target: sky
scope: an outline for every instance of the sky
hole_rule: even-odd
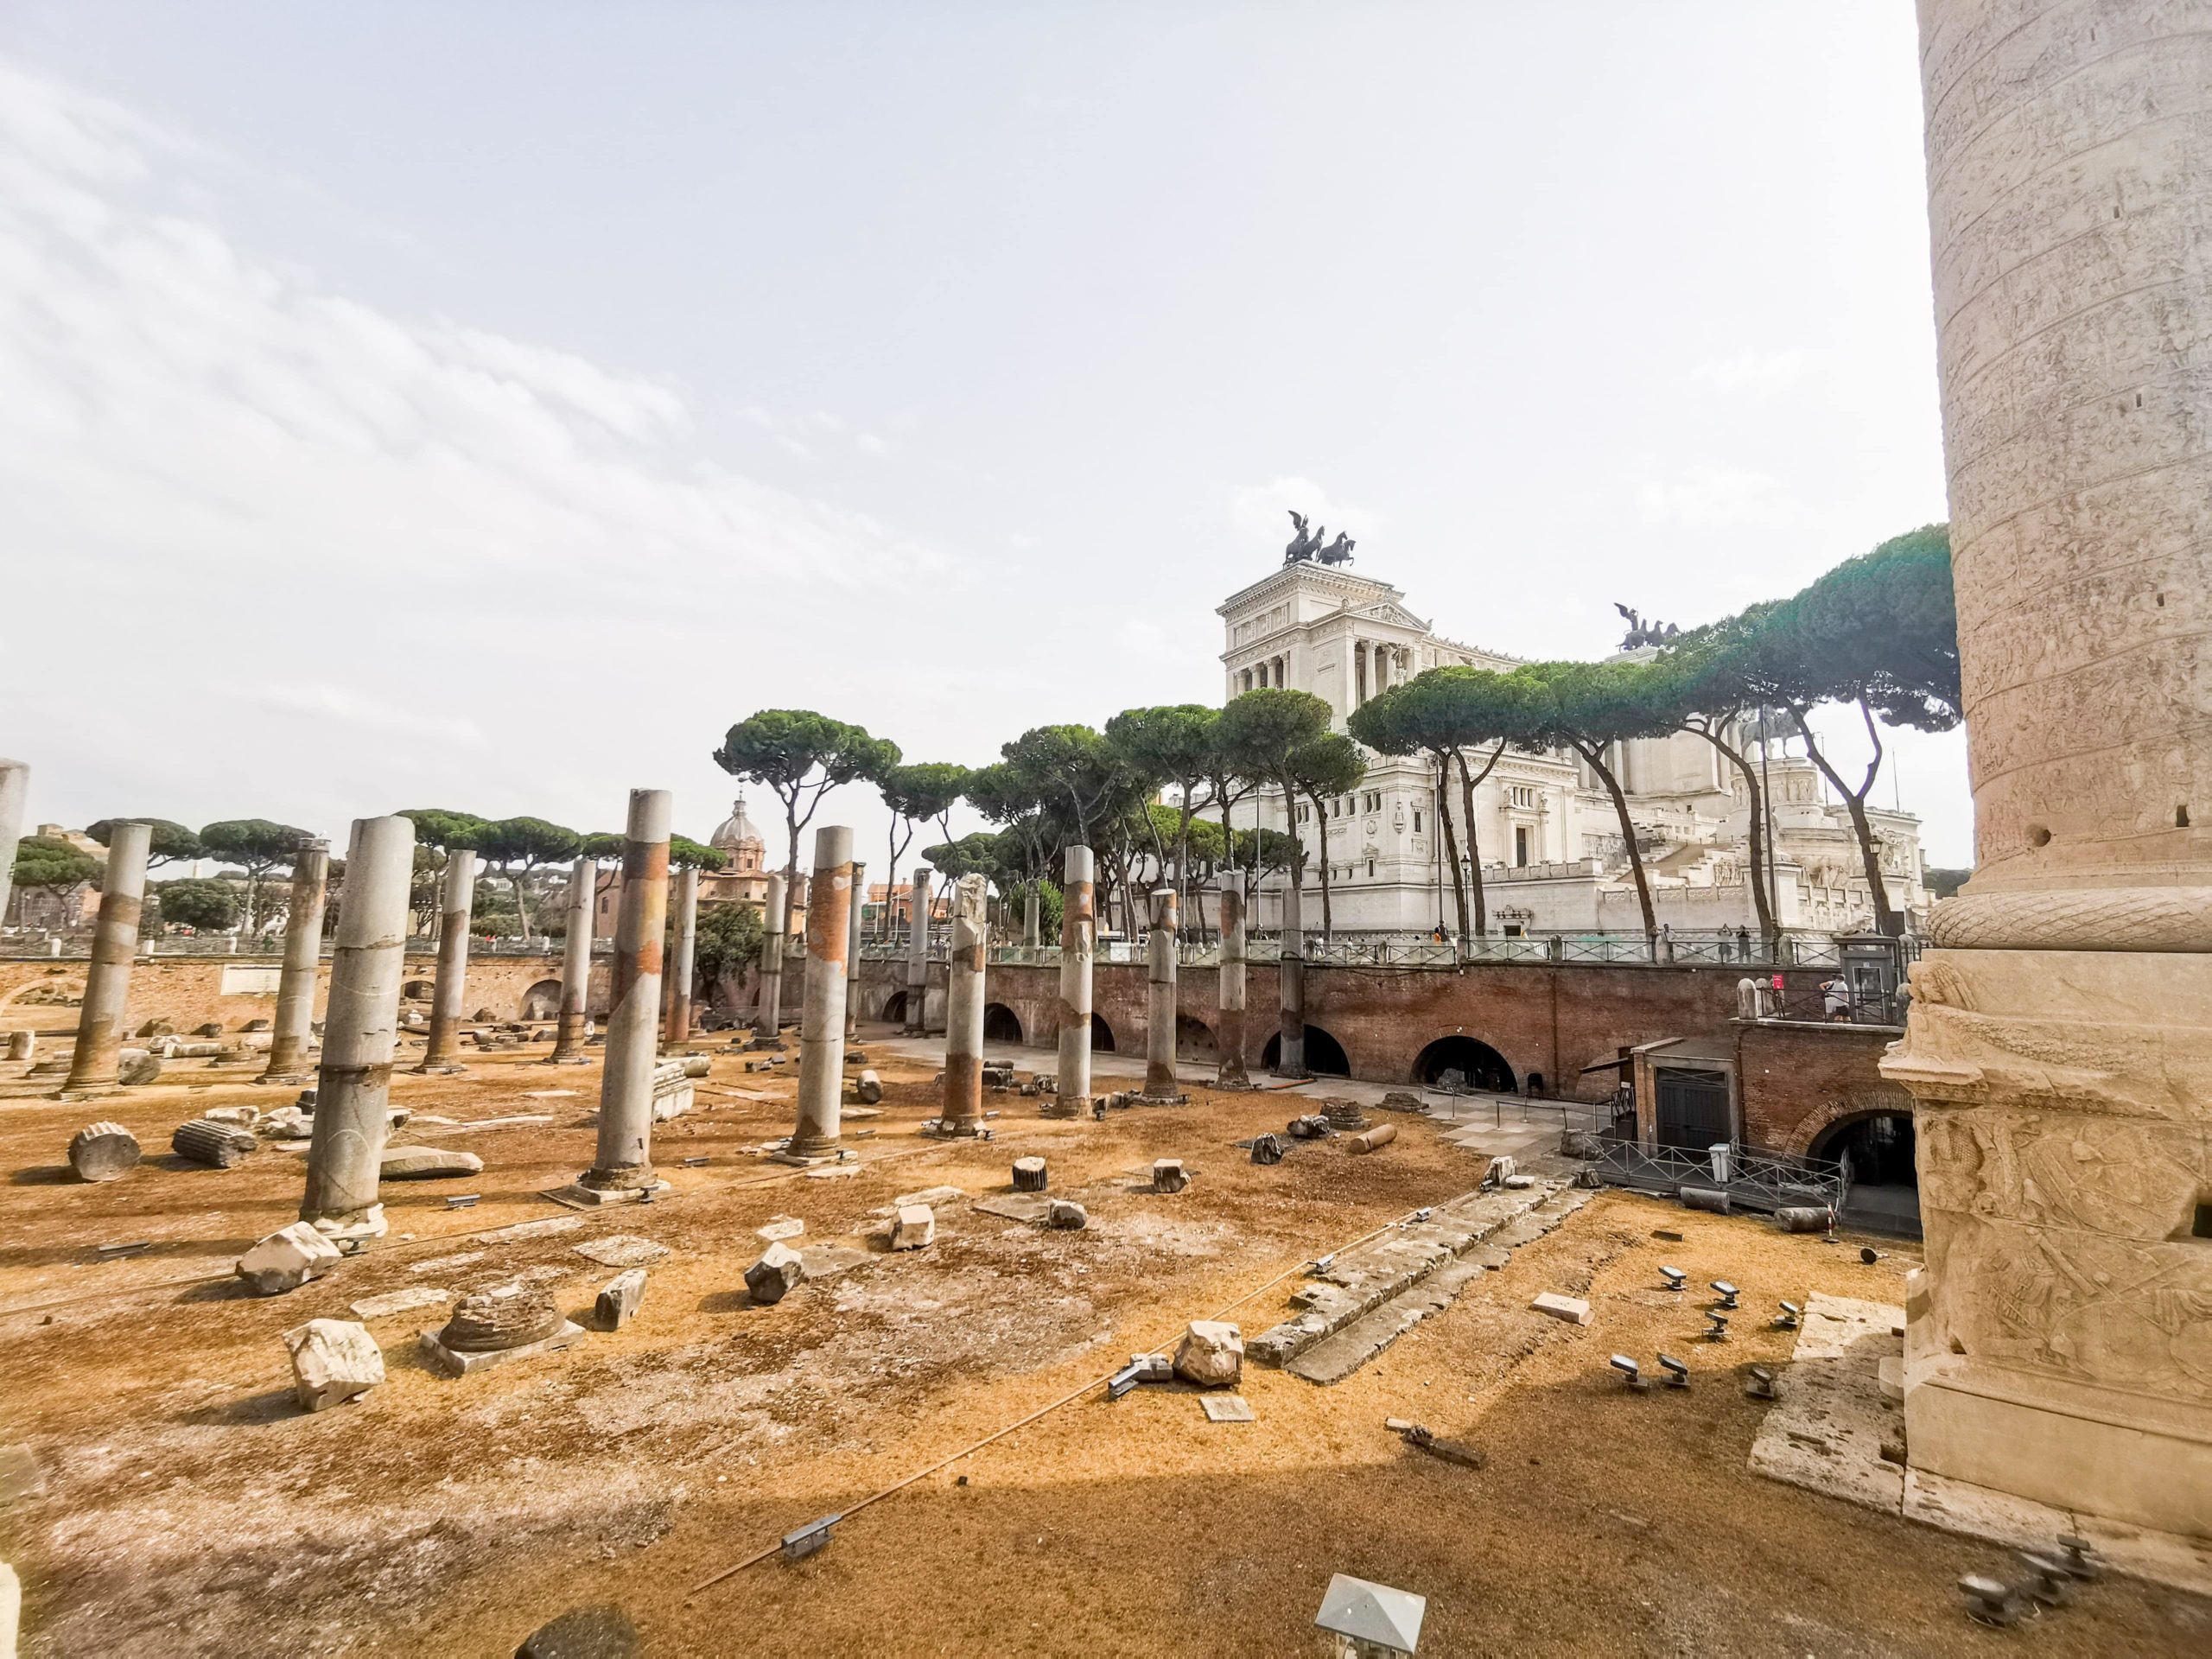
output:
[[[815,707],[898,741],[908,759],[983,763],[1026,728],[1222,695],[1220,601],[1279,564],[1291,506],[1359,537],[1358,563],[1451,638],[1524,657],[1601,657],[1619,639],[1614,600],[1686,627],[1796,588],[1837,561],[1944,516],[1913,16],[1910,4],[939,4],[151,3],[16,0],[0,11],[0,751],[31,762],[34,819],[275,817],[342,839],[350,818],[424,805],[618,829],[630,787],[673,790],[678,830],[703,839],[738,788],[709,758],[728,725],[762,707]],[[1930,863],[1967,863],[1972,829],[1961,736],[1900,738],[1876,798],[1921,811]],[[862,786],[823,804],[880,862],[886,813]]]

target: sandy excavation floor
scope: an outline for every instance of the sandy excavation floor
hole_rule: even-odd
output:
[[[1759,1479],[1745,1468],[1760,1408],[1739,1392],[1739,1367],[1787,1357],[1789,1338],[1762,1328],[1776,1299],[1814,1291],[1899,1301],[1904,1255],[1862,1266],[1854,1250],[1608,1192],[1335,1389],[1248,1366],[1254,1424],[1209,1424],[1191,1390],[1147,1388],[1110,1405],[1096,1389],[846,1520],[829,1549],[795,1567],[772,1559],[698,1588],[792,1527],[859,1501],[1017,1422],[1202,1317],[1226,1313],[1252,1334],[1281,1317],[1305,1261],[1475,1184],[1485,1160],[1408,1118],[1395,1146],[1366,1159],[1310,1147],[1262,1168],[1230,1144],[1298,1110],[1286,1096],[1211,1096],[1075,1124],[1039,1120],[1035,1101],[995,1095],[996,1141],[948,1147],[915,1132],[935,1105],[927,1065],[878,1057],[890,1090],[849,1179],[802,1179],[751,1151],[789,1127],[790,1079],[742,1077],[737,1058],[702,1041],[715,1060],[696,1115],[660,1127],[655,1153],[677,1192],[659,1205],[576,1215],[537,1196],[588,1163],[598,1069],[537,1065],[543,1049],[473,1058],[464,1077],[400,1077],[395,1103],[461,1120],[550,1112],[551,1123],[474,1131],[416,1123],[397,1138],[467,1146],[486,1162],[476,1179],[386,1187],[391,1237],[289,1296],[252,1298],[226,1275],[237,1253],[296,1214],[299,1160],[268,1147],[229,1173],[184,1166],[166,1154],[169,1129],[212,1104],[289,1098],[208,1071],[86,1105],[0,1100],[0,1442],[28,1442],[47,1472],[46,1493],[0,1504],[0,1551],[24,1576],[28,1654],[506,1654],[533,1627],[573,1606],[619,1601],[659,1653],[1274,1655],[1319,1651],[1310,1622],[1332,1572],[1378,1578],[1430,1598],[1423,1654],[2174,1654],[2212,1652],[2212,1607],[2170,1592],[2109,1580],[2035,1627],[1996,1636],[1963,1620],[1952,1581],[2009,1564],[2001,1551]],[[293,1407],[281,1331],[408,1285],[459,1290],[535,1272],[579,1318],[613,1270],[574,1254],[577,1243],[613,1232],[645,1236],[670,1249],[627,1330],[460,1381],[433,1374],[415,1349],[438,1308],[375,1320],[389,1380],[359,1404],[310,1415]],[[1007,1190],[1009,1160],[1032,1151],[1049,1158],[1052,1192],[1090,1206],[1090,1230],[1053,1234],[947,1203],[927,1251],[884,1255],[856,1232],[898,1194],[948,1183],[976,1198]],[[770,1307],[752,1307],[741,1285],[762,1224],[779,1214],[804,1219],[808,1243],[851,1245],[857,1264]],[[132,1127],[149,1155],[126,1179],[85,1187],[63,1166],[67,1135],[94,1116]],[[1658,1288],[1662,1261],[1742,1285],[1747,1310],[1725,1347],[1692,1341],[1702,1301]],[[1690,1391],[1627,1394],[1604,1369],[1608,1353],[1664,1348],[1697,1368]],[[1481,1471],[1431,1460],[1384,1430],[1400,1414],[1484,1449]],[[1577,1329],[1527,1311],[1542,1289],[1590,1297],[1597,1321]],[[1175,1198],[1132,1189],[1156,1156],[1185,1157],[1197,1179]],[[100,1263],[99,1244],[142,1237],[148,1254]],[[500,1237],[499,1229],[564,1217],[569,1229]],[[445,1209],[456,1187],[484,1195],[474,1210]]]

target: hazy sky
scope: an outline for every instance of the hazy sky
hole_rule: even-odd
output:
[[[36,818],[274,817],[342,837],[349,817],[425,804],[615,829],[631,785],[672,788],[679,830],[703,837],[735,788],[707,757],[729,723],[761,706],[816,706],[897,740],[910,759],[982,762],[1025,727],[1221,694],[1219,600],[1277,565],[1292,505],[1360,536],[1359,563],[1452,637],[1519,655],[1599,656],[1618,639],[1613,599],[1688,626],[1771,594],[1945,511],[1934,375],[1914,25],[1910,4],[949,5],[13,3],[0,24],[0,751],[31,761]],[[1932,861],[1965,862],[1971,839],[1961,740],[1900,742],[1902,798],[1924,814]],[[881,807],[858,789],[824,807],[881,861]]]

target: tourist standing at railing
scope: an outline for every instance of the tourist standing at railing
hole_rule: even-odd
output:
[[[1824,1000],[1824,1008],[1828,1022],[1848,1022],[1850,1019],[1851,988],[1843,978],[1837,976],[1822,982],[1821,988]]]

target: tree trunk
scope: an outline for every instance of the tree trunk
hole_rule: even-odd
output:
[[[1486,903],[1484,891],[1475,806],[1475,788],[1488,778],[1503,751],[1504,742],[1502,739],[1492,751],[1481,772],[1471,778],[1463,751],[1455,751],[1461,779],[1464,810],[1467,822],[1468,861],[1471,881],[1476,933],[1486,936]]]
[[[1790,705],[1791,716],[1806,741],[1808,756],[1844,798],[1859,846],[1878,931],[1890,938],[1902,937],[1903,920],[1889,902],[1872,830],[1865,809],[1865,798],[1876,780],[1885,753],[1870,709],[1863,697],[1858,702],[1875,750],[1859,790],[1854,792],[1843,781],[1819,748],[1800,706]]]
[[[1440,847],[1451,872],[1460,939],[1468,936],[1470,922],[1469,899],[1459,863],[1457,838],[1446,807],[1446,790],[1449,763],[1446,753],[1438,752],[1438,779],[1433,802]]]
[[[795,905],[796,885],[798,871],[798,836],[799,828],[795,792],[786,799],[787,853],[785,883],[779,930],[787,941],[791,930],[791,924]]]
[[[1649,955],[1656,961],[1658,929],[1653,900],[1627,804],[1618,779],[1604,763],[1599,748],[1576,742],[1573,745],[1602,780],[1613,804],[1624,835],[1637,894]]]
[[[1745,783],[1750,812],[1749,840],[1751,868],[1749,873],[1756,916],[1762,938],[1770,956],[1778,943],[1778,930],[1774,917],[1765,872],[1772,864],[1773,852],[1767,841],[1764,815],[1764,799],[1758,779],[1746,756],[1719,740],[1711,730],[1690,727],[1732,764]]]
[[[1318,798],[1308,797],[1315,810],[1319,829],[1320,887],[1325,947],[1332,942],[1332,921],[1331,902],[1331,876],[1327,814],[1323,802]],[[1292,815],[1294,834],[1294,805]],[[1288,796],[1288,799],[1294,803],[1295,796]]]

